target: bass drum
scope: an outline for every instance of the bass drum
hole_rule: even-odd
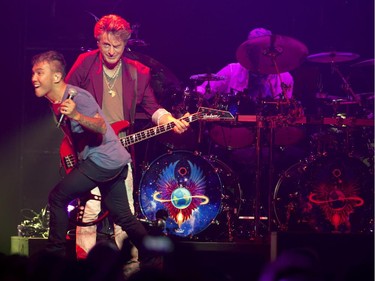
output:
[[[309,162],[294,164],[282,174],[276,185],[273,196],[273,206],[276,223],[281,231],[307,231],[329,233],[368,233],[373,232],[374,181],[372,168],[373,164],[356,158],[343,155],[317,157]]]
[[[140,184],[139,201],[142,213],[147,220],[156,221],[162,217],[165,222],[164,234],[182,237],[198,237],[197,234],[202,232],[211,225],[221,225],[224,233],[215,232],[215,237],[208,238],[214,240],[224,236],[229,238],[231,229],[226,228],[229,219],[238,216],[241,203],[241,190],[237,178],[228,166],[213,157],[203,157],[196,153],[185,151],[175,151],[163,155],[154,160],[142,176]]]

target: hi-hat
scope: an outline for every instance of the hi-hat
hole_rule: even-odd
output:
[[[251,71],[262,74],[275,74],[292,70],[300,66],[305,59],[308,53],[307,47],[302,43],[296,39],[280,35],[268,35],[253,38],[246,41],[239,46],[236,53],[237,59],[242,66]]]
[[[365,60],[351,65],[351,67],[359,67],[374,66],[374,59],[367,59],[369,60]]]
[[[225,80],[225,77],[214,74],[206,73],[208,74],[199,74],[193,75],[189,78],[192,80],[201,81],[216,81]]]
[[[324,53],[320,53],[309,55],[306,59],[311,62],[324,63],[330,63],[345,62],[354,60],[360,57],[359,56],[359,55],[354,53],[346,52],[322,52]]]

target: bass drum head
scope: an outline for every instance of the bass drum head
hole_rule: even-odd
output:
[[[213,167],[215,171],[219,176],[222,183],[221,211],[211,223],[209,227],[197,235],[195,235],[195,238],[200,241],[232,241],[235,235],[237,235],[235,230],[237,226],[239,214],[241,210],[242,202],[242,192],[239,181],[238,175],[227,165],[216,157],[217,156],[203,156]]]
[[[282,174],[276,185],[273,197],[273,206],[276,223],[281,231],[307,231],[327,233],[368,233],[373,232],[374,180],[370,164],[357,158],[341,155],[321,156],[310,162],[294,164]]]
[[[142,176],[140,184],[139,201],[141,210],[146,219],[150,221],[155,221],[162,216],[165,221],[165,225],[164,234],[182,237],[192,237],[203,231],[214,222],[218,215],[226,206],[222,200],[224,192],[224,183],[220,176],[220,172],[224,169],[220,169],[210,161],[196,153],[185,151],[175,151],[163,155],[154,160]]]

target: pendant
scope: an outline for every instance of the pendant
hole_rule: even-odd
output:
[[[116,96],[116,92],[113,90],[111,90],[108,92],[111,97],[112,97]]]

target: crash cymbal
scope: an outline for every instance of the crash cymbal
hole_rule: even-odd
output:
[[[178,78],[174,75],[170,69],[169,69],[164,65],[155,59],[145,54],[138,52],[137,52],[130,50],[126,50],[124,53],[125,56],[131,59],[136,60],[140,62],[150,68],[153,74],[157,73],[163,76],[163,78],[169,82],[175,84],[180,84],[180,82]]]
[[[297,40],[286,36],[278,35],[269,35],[265,36],[262,36],[250,39],[242,43],[238,48],[236,53],[237,59],[242,66],[251,71],[262,74],[273,74],[290,71],[298,67],[305,59],[308,53],[308,49],[304,44]]]
[[[126,57],[140,62],[150,68],[151,78],[151,84],[157,98],[160,103],[162,103],[166,100],[170,99],[171,92],[178,91],[182,90],[182,83],[171,70],[161,63],[155,59],[143,53],[127,50],[123,53]]]
[[[139,39],[129,39],[127,43],[128,46],[145,47],[150,45],[143,40]]]
[[[324,53],[320,53],[309,55],[306,59],[311,62],[324,63],[330,63],[345,62],[354,60],[360,57],[359,56],[359,55],[354,53],[344,52],[322,52]]]
[[[192,75],[190,78],[190,80],[203,81],[216,81],[225,80],[225,77],[214,74],[206,73],[208,74],[202,74]]]
[[[369,60],[365,60],[351,65],[351,67],[359,67],[374,66],[374,59],[367,59]]]

